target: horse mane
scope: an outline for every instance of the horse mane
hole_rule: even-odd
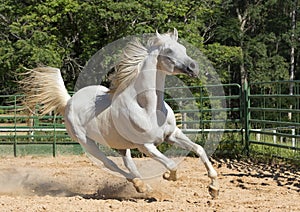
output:
[[[132,82],[137,76],[139,72],[141,67],[140,68],[141,63],[144,59],[148,53],[148,52],[147,48],[142,45],[138,39],[134,39],[127,44],[123,50],[120,60],[115,67],[115,73],[110,77],[111,83],[110,89],[109,93],[115,94],[117,90],[119,91],[123,91],[128,85],[132,83]]]
[[[123,91],[137,76],[141,68],[141,64],[144,59],[148,54],[148,49],[162,45],[166,39],[173,39],[177,40],[177,38],[172,37],[172,33],[169,32],[164,34],[155,36],[150,38],[147,43],[146,47],[142,45],[140,41],[136,38],[129,42],[127,44],[123,50],[119,61],[114,68],[115,70],[114,75],[113,73],[109,79],[111,80],[111,84],[109,93],[114,94],[118,91],[119,92]]]

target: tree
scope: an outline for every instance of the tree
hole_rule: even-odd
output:
[[[40,65],[46,65],[60,67],[63,56],[68,50],[63,47],[62,43],[66,43],[60,37],[59,23],[64,16],[69,12],[67,8],[61,5],[69,5],[71,1],[66,0],[56,1],[46,1],[43,3],[39,3],[35,1],[15,1],[9,0],[1,3],[1,16],[2,20],[1,29],[1,50],[4,51],[1,55],[0,69],[3,82],[3,87],[0,93],[15,93],[17,89],[15,82],[17,74],[24,72],[24,67],[31,68]]]
[[[3,87],[0,93],[13,93],[18,90],[14,82],[16,79],[16,73],[23,73],[24,67],[28,68],[32,68],[38,65],[47,65],[61,68],[68,88],[72,89],[74,82],[80,71],[88,59],[100,49],[107,44],[125,36],[130,35],[146,33],[153,33],[157,30],[163,32],[176,27],[185,40],[198,47],[202,47],[203,39],[199,34],[207,31],[205,21],[210,17],[213,12],[214,1],[211,1],[210,5],[205,2],[201,4],[197,2],[183,1],[115,1],[110,0],[78,1],[76,0],[16,1],[9,0],[1,3],[0,16],[2,20],[1,28],[2,30],[0,47],[2,52],[0,65],[1,75],[3,82]]]
[[[24,71],[23,67],[32,68],[38,65],[48,65],[61,68],[68,89],[72,89],[75,81],[81,70],[90,57],[107,44],[125,36],[146,33],[153,33],[157,30],[164,32],[173,28],[177,28],[181,38],[202,51],[212,63],[223,83],[262,80],[267,81],[274,80],[289,79],[289,71],[294,70],[295,79],[299,79],[299,36],[300,30],[298,25],[297,0],[280,1],[276,0],[245,0],[241,1],[233,0],[213,0],[197,1],[177,0],[173,1],[161,0],[132,1],[126,0],[119,1],[107,0],[47,0],[43,1],[25,0],[7,0],[0,2],[0,64],[1,94],[15,93],[18,89],[15,83],[16,74]],[[181,78],[189,83],[200,84],[200,81],[189,81],[186,77]]]

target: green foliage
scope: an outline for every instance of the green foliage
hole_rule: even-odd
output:
[[[212,43],[214,44],[209,44],[205,50],[204,49],[204,54],[211,60],[216,71],[219,75],[220,78],[223,83],[226,83],[231,82],[231,76],[233,75],[232,71],[238,71],[238,68],[237,68],[240,64],[242,60],[241,53],[241,48],[236,46],[228,46],[222,45],[219,43]]]
[[[39,1],[31,0],[19,1],[8,0],[0,2],[0,72],[1,86],[0,93],[5,94],[13,93],[18,91],[15,81],[16,74],[24,71],[23,67],[32,68],[38,65],[47,65],[61,68],[68,88],[72,90],[76,78],[88,59],[100,49],[110,43],[125,36],[145,33],[164,32],[177,27],[180,37],[193,46],[201,50],[212,64],[223,83],[241,82],[241,65],[244,65],[250,81],[264,81],[288,79],[291,54],[291,46],[295,47],[296,76],[298,76],[299,42],[300,27],[296,24],[295,28],[291,28],[291,19],[290,14],[297,6],[294,0],[282,1],[275,0],[257,1],[214,0],[210,1],[196,1],[138,0],[134,1],[130,0],[115,1],[111,0],[51,0]],[[184,76],[180,78],[190,85],[199,85],[205,83],[206,78],[202,76],[201,80],[191,80]],[[211,66],[203,62],[202,66]],[[299,13],[295,19],[299,20]]]
[[[244,145],[242,142],[242,135],[239,133],[226,133],[223,137],[223,139],[219,144],[214,154],[214,156],[224,158],[224,157],[229,158],[238,158],[242,157],[242,154],[244,150]]]

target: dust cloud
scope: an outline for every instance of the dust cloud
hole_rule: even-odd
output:
[[[22,196],[23,195],[32,195],[43,196],[47,195],[52,196],[72,196],[76,194],[70,190],[67,186],[59,182],[54,181],[46,177],[41,175],[41,171],[33,169],[19,168],[10,168],[6,169],[2,169],[0,173],[0,195],[9,195],[13,196],[18,195]]]

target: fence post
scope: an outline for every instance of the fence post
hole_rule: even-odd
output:
[[[245,150],[247,155],[249,155],[249,150],[250,142],[249,144],[250,138],[250,127],[249,123],[250,117],[250,113],[249,109],[250,105],[250,101],[249,97],[250,93],[250,88],[247,81],[245,81],[244,85],[242,87],[243,91],[244,111],[244,120],[245,138]]]
[[[56,114],[54,114],[53,122],[54,128],[54,135],[53,146],[53,150],[52,154],[53,152],[53,157],[56,157],[56,141],[57,137],[56,133],[57,135],[56,128]]]
[[[272,130],[273,134],[273,143],[276,144],[277,142],[277,138],[276,133],[277,135],[277,130],[275,129],[276,130]]]
[[[13,149],[14,157],[18,156],[17,155],[17,98],[15,94],[14,96],[14,138]]]

